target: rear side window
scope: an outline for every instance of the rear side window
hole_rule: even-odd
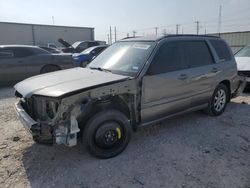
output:
[[[12,58],[14,56],[13,51],[5,49],[1,49],[3,50],[0,50],[0,59],[5,59]]]
[[[209,48],[205,41],[183,41],[183,49],[185,52],[185,63],[186,61],[189,67],[190,68],[201,67],[199,66],[209,65],[214,63],[214,61]]]
[[[216,52],[218,56],[221,61],[227,61],[232,59],[232,57],[229,49],[225,42],[221,40],[209,40]]]
[[[162,45],[156,54],[151,65],[149,69],[148,74],[153,75],[158,74],[175,71],[180,70],[186,68],[188,68],[184,66],[182,62],[183,56],[183,52],[181,49],[181,42],[177,41],[173,42],[168,42]]]

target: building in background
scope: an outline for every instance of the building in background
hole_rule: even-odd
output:
[[[222,38],[228,43],[234,53],[235,53],[245,46],[248,45],[250,45],[250,31],[245,31],[241,32],[229,32],[217,34],[210,34],[213,35],[220,36]]]
[[[34,45],[47,46],[47,44],[54,44],[58,46],[62,46],[57,40],[60,38],[62,38],[71,44],[77,41],[83,41],[87,40],[89,41],[94,40],[94,28],[86,27],[76,27],[66,26],[44,25],[32,24],[16,23],[4,22],[0,22],[0,45],[15,44],[30,45]]]

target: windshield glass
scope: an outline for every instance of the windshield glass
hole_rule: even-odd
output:
[[[74,48],[78,48],[76,47],[82,42],[76,42],[72,44],[73,49]]]
[[[248,46],[242,49],[238,52],[237,52],[235,56],[238,57],[250,57],[250,46]]]
[[[89,48],[88,48],[79,54],[88,54],[97,47],[91,47]]]
[[[136,74],[140,71],[153,49],[155,45],[155,42],[133,42],[129,41],[131,42],[118,42],[110,46],[110,47],[105,50],[90,63],[88,67],[91,68],[99,68],[109,70],[115,73],[123,75],[132,76],[136,76]]]

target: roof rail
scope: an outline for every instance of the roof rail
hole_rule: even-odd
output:
[[[157,40],[159,40],[170,37],[206,37],[217,38],[221,38],[219,36],[211,35],[202,35],[188,34],[169,34],[171,35],[167,35],[162,37]]]

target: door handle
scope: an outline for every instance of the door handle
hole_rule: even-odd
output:
[[[179,75],[178,79],[183,80],[187,79],[189,77],[185,74],[180,74],[182,75]]]
[[[215,66],[213,69],[212,67],[212,72],[214,73],[218,72],[218,70]]]

